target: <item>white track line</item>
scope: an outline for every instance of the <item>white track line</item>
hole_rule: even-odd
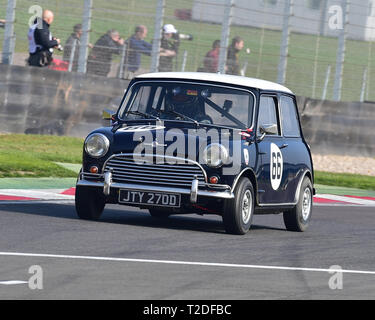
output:
[[[375,207],[375,205],[361,205],[357,204],[343,203],[314,203],[314,207],[346,207],[361,208]]]
[[[187,265],[214,267],[242,268],[251,269],[262,269],[275,270],[296,271],[321,272],[336,273],[338,272],[343,273],[362,274],[371,275],[375,275],[375,271],[350,270],[340,269],[309,268],[294,267],[272,266],[257,265],[237,264],[218,263],[196,262],[184,261],[162,260],[139,259],[127,258],[104,257],[88,256],[65,255],[47,254],[24,253],[10,252],[0,252],[0,256],[9,256],[28,257],[53,258],[83,260],[111,261],[114,262],[130,262],[153,263],[164,264]]]
[[[73,199],[74,199],[74,195],[68,195],[60,194],[52,192],[38,190],[8,189],[2,189],[0,192],[1,195],[14,196],[26,197],[39,199],[48,200]]]
[[[29,283],[27,281],[13,280],[10,280],[6,281],[0,281],[0,285],[12,285],[25,284]]]
[[[315,195],[319,198],[328,199],[330,200],[348,202],[354,204],[369,206],[375,206],[375,201],[371,200],[356,198],[349,197],[343,196],[334,195],[326,194],[317,194],[319,195]]]
[[[37,199],[33,200],[4,200],[0,201],[0,205],[10,205],[27,204],[27,205],[34,204],[32,205],[39,204],[65,204],[63,203],[70,204],[74,204],[74,199],[52,199],[46,200],[40,199]]]

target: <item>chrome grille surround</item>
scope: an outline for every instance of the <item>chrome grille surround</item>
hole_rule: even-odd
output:
[[[145,154],[141,159],[146,161],[138,164],[134,159],[134,154],[114,154],[104,164],[102,171],[103,174],[108,171],[112,171],[112,181],[115,183],[133,183],[146,185],[184,187],[191,188],[192,182],[196,176],[198,182],[198,186],[202,187],[206,185],[207,181],[207,175],[204,169],[198,162],[185,158]]]

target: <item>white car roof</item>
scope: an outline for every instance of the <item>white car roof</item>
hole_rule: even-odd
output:
[[[287,88],[279,84],[272,82],[264,80],[239,76],[212,73],[194,72],[161,72],[159,73],[149,73],[140,75],[136,77],[137,79],[148,78],[159,78],[189,80],[194,80],[211,81],[244,86],[248,87],[257,88],[263,90],[279,91],[284,93],[293,94],[293,92]]]

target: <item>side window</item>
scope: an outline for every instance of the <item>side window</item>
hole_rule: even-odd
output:
[[[151,87],[149,86],[143,86],[138,90],[137,95],[132,106],[132,111],[136,111],[145,112],[146,110],[147,104],[150,94]]]
[[[283,131],[284,136],[287,137],[300,137],[300,131],[298,118],[296,110],[296,106],[293,99],[289,97],[285,96],[282,96],[280,100],[281,112],[281,120]]]
[[[158,106],[159,101],[161,96],[162,91],[162,87],[157,87],[156,91],[155,92],[154,98],[153,100],[152,109],[156,109]]]
[[[258,127],[257,132],[259,136],[260,132],[260,127],[263,126],[276,125],[278,126],[277,116],[276,101],[277,101],[275,97],[267,96],[261,96],[260,99],[259,109],[258,120]],[[280,130],[277,131],[280,132]]]

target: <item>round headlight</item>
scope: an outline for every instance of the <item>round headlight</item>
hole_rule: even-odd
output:
[[[85,142],[85,149],[86,153],[92,157],[97,158],[104,156],[108,151],[110,143],[108,139],[105,135],[99,133],[95,133],[89,136],[88,136]]]
[[[213,143],[205,148],[203,152],[203,161],[210,167],[217,168],[221,166],[228,161],[229,155],[228,150],[222,145],[218,143]]]

